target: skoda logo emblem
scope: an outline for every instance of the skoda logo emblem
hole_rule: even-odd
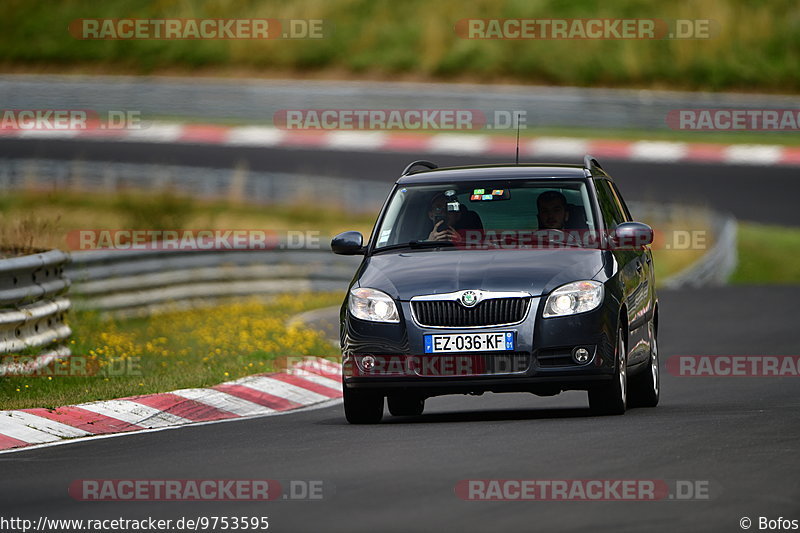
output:
[[[471,307],[477,304],[478,299],[477,294],[473,291],[465,291],[461,296],[461,303],[466,307]]]

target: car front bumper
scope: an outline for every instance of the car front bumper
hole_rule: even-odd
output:
[[[596,383],[611,380],[614,374],[614,340],[619,312],[618,306],[610,298],[594,311],[565,317],[545,318],[541,316],[541,298],[533,298],[528,312],[523,322],[508,326],[463,329],[455,328],[430,328],[418,325],[412,318],[409,302],[401,302],[399,310],[402,316],[399,324],[376,323],[355,319],[344,308],[342,314],[343,382],[347,388],[368,389],[385,394],[409,392],[425,396],[465,393],[500,392],[533,392],[539,394],[555,394],[563,390],[586,390]],[[480,332],[510,332],[514,333],[516,341],[515,350],[511,352],[424,354],[424,334],[464,334]],[[578,347],[589,349],[590,359],[584,363],[574,362],[571,351]]]

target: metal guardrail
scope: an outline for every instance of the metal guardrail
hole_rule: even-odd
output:
[[[197,198],[213,200],[226,199],[264,205],[272,205],[323,200],[327,206],[336,207],[353,212],[375,212],[381,205],[393,184],[343,178],[272,172],[256,172],[240,169],[192,167],[188,166],[35,159],[0,159],[0,191],[22,189],[90,190],[94,192],[114,193],[123,190],[170,190]]]
[[[236,296],[268,295],[291,291],[324,291],[341,290],[352,278],[358,262],[358,258],[334,255],[327,246],[320,249],[287,249],[287,244],[283,243],[271,250],[223,251],[96,251],[74,252],[68,274],[74,282],[71,294],[76,309],[93,309],[112,312],[118,315],[149,314],[162,308],[173,309],[175,303],[201,299],[205,302]]]
[[[185,78],[116,76],[3,75],[0,79],[0,99],[8,109],[90,109],[100,112],[111,110],[137,110],[146,119],[156,116],[182,117],[211,120],[235,119],[250,123],[270,123],[278,110],[294,109],[478,109],[491,116],[494,111],[526,111],[527,126],[667,129],[666,117],[668,112],[675,109],[718,108],[752,109],[797,107],[796,97],[771,95],[533,86],[460,84],[311,81],[240,79]]]
[[[732,216],[715,213],[712,218],[712,231],[716,237],[714,243],[701,259],[684,270],[662,281],[662,285],[667,288],[674,289],[684,287],[695,287],[724,285],[735,270],[738,261],[737,246],[737,222]]]
[[[27,351],[40,352],[34,366],[44,364],[60,355],[69,355],[69,348],[59,344],[70,336],[71,330],[65,321],[65,315],[70,307],[70,301],[64,295],[70,286],[70,282],[64,271],[64,267],[69,261],[69,256],[63,252],[55,250],[46,252],[0,260],[0,361],[4,354],[16,354]],[[0,375],[15,372],[21,364],[13,362],[3,362],[0,366]]]
[[[271,295],[288,292],[340,291],[351,280],[358,262],[358,258],[333,255],[328,247],[293,249],[284,241],[271,250],[225,251],[93,251],[68,253],[53,251],[0,261],[0,370],[0,376],[30,373],[54,361],[71,355],[69,347],[59,344],[73,333],[65,321],[65,314],[71,308],[96,310],[120,316],[146,315],[180,306],[208,305],[230,297]],[[70,299],[63,294],[70,288]]]
[[[634,219],[647,222],[656,229],[665,224],[678,228],[686,224],[686,220],[702,220],[703,230],[699,230],[705,244],[711,242],[702,257],[683,270],[671,275],[663,280],[659,280],[660,286],[670,289],[676,289],[684,287],[695,287],[724,285],[735,270],[738,262],[737,241],[737,220],[731,215],[704,208],[674,204],[659,204],[644,202],[627,202]],[[690,230],[676,230],[691,234]],[[673,245],[672,250],[677,250],[673,243],[666,243]]]
[[[15,306],[32,302],[64,292],[69,286],[69,280],[63,276],[64,266],[69,262],[69,256],[64,252],[57,250],[7,259],[0,261],[0,307]]]

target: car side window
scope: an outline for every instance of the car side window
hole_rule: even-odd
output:
[[[611,188],[617,203],[620,210],[624,216],[624,220],[629,222],[634,220],[631,216],[630,212],[620,192],[615,183],[611,182],[610,183]]]
[[[618,204],[613,192],[607,180],[603,179],[596,179],[595,182],[599,206],[607,229],[611,230],[621,223],[625,221],[625,216],[621,208]]]

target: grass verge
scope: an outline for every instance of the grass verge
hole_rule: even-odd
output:
[[[738,248],[739,260],[737,268],[731,279],[731,283],[746,284],[800,284],[800,228],[758,224],[749,222],[740,222],[738,228]]]
[[[707,250],[704,249],[669,250],[663,249],[653,249],[653,261],[655,268],[656,284],[660,285],[663,280],[687,268],[700,259]]]
[[[51,407],[194,387],[206,387],[248,375],[275,370],[274,363],[279,356],[333,355],[338,351],[318,332],[285,324],[288,318],[299,312],[339,304],[343,296],[339,293],[280,295],[269,301],[252,300],[205,309],[171,312],[151,318],[127,320],[100,320],[96,313],[74,312],[69,321],[73,330],[72,359],[56,364],[64,375],[78,371],[86,376],[53,375],[43,371],[41,376],[0,378],[0,405],[4,409]]]

